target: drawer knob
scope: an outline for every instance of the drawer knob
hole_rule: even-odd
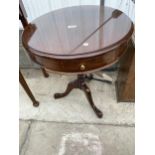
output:
[[[84,64],[81,64],[80,69],[81,70],[85,70],[85,68],[86,68]]]

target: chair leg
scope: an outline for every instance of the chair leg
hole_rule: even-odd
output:
[[[42,72],[45,78],[49,77],[49,75],[43,67],[41,67]]]
[[[32,93],[25,80],[21,72],[19,70],[19,80],[24,89],[30,98],[33,103],[34,108],[35,107],[38,107],[39,105],[39,103],[35,98]]]

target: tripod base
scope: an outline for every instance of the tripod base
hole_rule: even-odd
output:
[[[98,118],[102,118],[103,114],[102,113],[95,105],[93,101],[91,93],[89,87],[86,85],[85,80],[89,80],[88,79],[86,75],[78,75],[77,79],[73,81],[68,84],[67,88],[64,93],[58,93],[54,94],[54,98],[56,99],[64,97],[68,95],[74,88],[79,88],[77,89],[83,90],[88,100],[90,105],[97,116]]]

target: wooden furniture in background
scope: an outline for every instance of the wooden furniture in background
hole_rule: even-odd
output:
[[[129,47],[128,48],[126,52],[122,58],[121,57],[120,63],[116,85],[117,101],[120,102],[134,102],[135,100],[135,50],[133,41],[130,41]]]
[[[29,87],[24,78],[24,77],[21,72],[19,68],[19,79],[20,83],[26,92],[29,97],[33,103],[33,106],[38,107],[39,105],[39,103],[35,98]],[[22,0],[20,0],[19,3],[19,19],[20,19],[23,26],[25,29],[28,25],[28,22],[26,18],[25,19],[26,15],[26,12],[23,5]],[[45,77],[47,77],[46,71],[43,69],[42,70],[43,72]]]
[[[24,29],[28,26],[28,22],[26,18],[27,16],[26,11],[23,4],[22,0],[20,0],[19,3],[19,18],[22,24]],[[43,68],[45,67],[41,67],[42,72],[44,76],[44,77],[48,77],[49,76],[45,69]]]
[[[26,92],[33,103],[33,106],[38,107],[39,105],[39,103],[35,98],[27,84],[20,70],[19,71],[19,79],[20,83]]]
[[[124,53],[127,47],[133,32],[133,24],[129,18],[125,14],[118,10],[113,9],[108,7],[100,6],[76,6],[74,7],[65,8],[50,12],[36,19],[30,23],[28,25],[24,30],[22,37],[22,41],[25,48],[29,53],[31,57],[35,62],[48,69],[53,71],[62,73],[66,74],[68,73],[77,75],[77,79],[69,83],[65,92],[63,93],[56,93],[53,97],[58,98],[68,95],[70,91],[74,88],[78,88],[83,90],[89,102],[97,117],[101,118],[103,114],[94,104],[90,90],[86,83],[88,74],[101,69],[106,68],[117,62]]]

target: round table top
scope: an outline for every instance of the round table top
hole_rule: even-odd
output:
[[[30,51],[38,55],[47,57],[63,59],[78,58],[96,55],[107,52],[116,46],[121,44],[126,41],[131,37],[133,30],[133,24],[127,15],[118,10],[109,7],[99,6],[76,6],[65,8],[50,12],[36,19],[30,23],[28,27],[24,30],[22,38],[24,46]]]

